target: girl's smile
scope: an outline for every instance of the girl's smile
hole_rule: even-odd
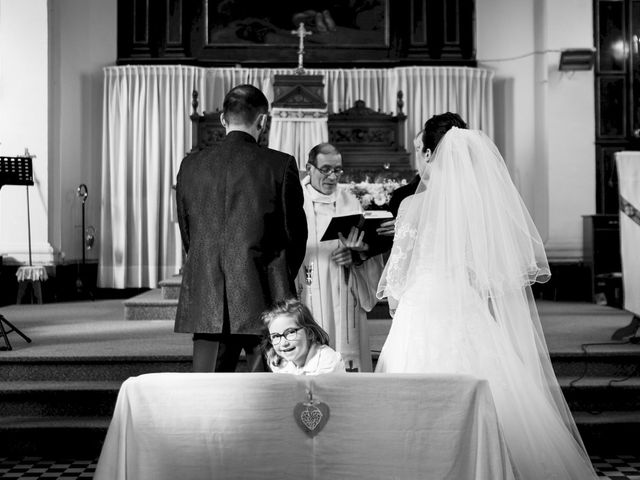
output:
[[[286,360],[294,363],[297,367],[301,367],[305,364],[309,349],[309,339],[304,328],[299,327],[294,317],[290,315],[280,315],[272,320],[269,326],[269,335],[272,343],[277,354]]]

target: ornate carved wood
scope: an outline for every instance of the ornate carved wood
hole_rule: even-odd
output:
[[[272,103],[272,107],[291,108],[325,109],[327,105],[324,99],[324,83],[322,75],[274,75],[274,100]]]
[[[411,171],[409,153],[403,146],[403,129],[406,118],[402,110],[403,105],[402,92],[398,93],[398,115],[393,115],[375,111],[367,107],[364,101],[360,100],[356,101],[353,107],[340,113],[329,115],[329,142],[336,146],[342,154],[344,169],[354,171],[359,170],[369,172],[373,176],[389,171]]]
[[[186,63],[204,66],[273,66],[294,67],[298,64],[298,39],[290,33],[302,22],[312,33],[304,42],[304,64],[305,68],[318,67],[424,65],[458,65],[475,66],[474,27],[475,0],[370,0],[355,7],[350,0],[280,0],[276,3],[259,0],[118,0],[118,64]],[[334,17],[329,19],[325,11]]]
[[[363,101],[359,100],[350,109],[328,116],[329,142],[335,145],[342,154],[345,171],[342,181],[360,181],[368,177],[372,179],[380,177],[409,180],[416,173],[410,164],[410,154],[403,146],[403,130],[406,117],[403,112],[403,99],[402,92],[398,92],[398,114],[394,115],[375,111],[367,107]],[[220,121],[220,111],[198,113],[198,94],[195,90],[192,95],[192,107],[193,111],[191,115],[192,127],[193,152],[214,144],[222,139],[226,133]],[[270,122],[266,126],[259,139],[261,145],[267,146]]]

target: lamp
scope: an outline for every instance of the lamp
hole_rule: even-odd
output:
[[[591,70],[594,63],[594,56],[595,50],[591,48],[579,48],[575,49],[566,49],[561,51],[559,66],[560,71]]]

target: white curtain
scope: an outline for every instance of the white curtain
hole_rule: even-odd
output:
[[[199,112],[220,110],[225,93],[235,85],[248,82],[263,90],[269,100],[273,100],[272,82],[274,74],[294,74],[294,69],[205,68],[179,65],[167,66],[128,66],[108,67],[104,69],[104,90],[101,221],[100,237],[99,286],[105,288],[156,287],[159,281],[177,273],[182,263],[182,247],[173,212],[175,207],[172,189],[181,160],[191,148],[191,94],[194,89],[199,92]],[[384,69],[307,69],[308,74],[324,75],[328,114],[351,108],[357,100],[363,100],[367,107],[387,113],[397,113],[397,92],[403,91],[404,111],[407,117],[403,143],[411,153],[412,138],[430,116],[447,111],[458,112],[473,129],[481,129],[491,137],[493,133],[492,71],[463,67],[400,67]],[[296,156],[299,164],[304,165],[306,154],[302,151]]]
[[[309,151],[315,146],[328,140],[328,118],[326,110],[312,109],[304,109],[272,108],[271,113],[271,124],[269,132],[269,147],[290,154],[296,158],[299,170],[304,170]]]

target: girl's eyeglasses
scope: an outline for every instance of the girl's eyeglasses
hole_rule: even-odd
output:
[[[269,339],[272,345],[278,345],[281,341],[282,338],[284,338],[288,341],[292,341],[296,339],[298,331],[304,327],[298,327],[296,328],[290,328],[285,330],[282,334],[276,333],[270,334]]]

